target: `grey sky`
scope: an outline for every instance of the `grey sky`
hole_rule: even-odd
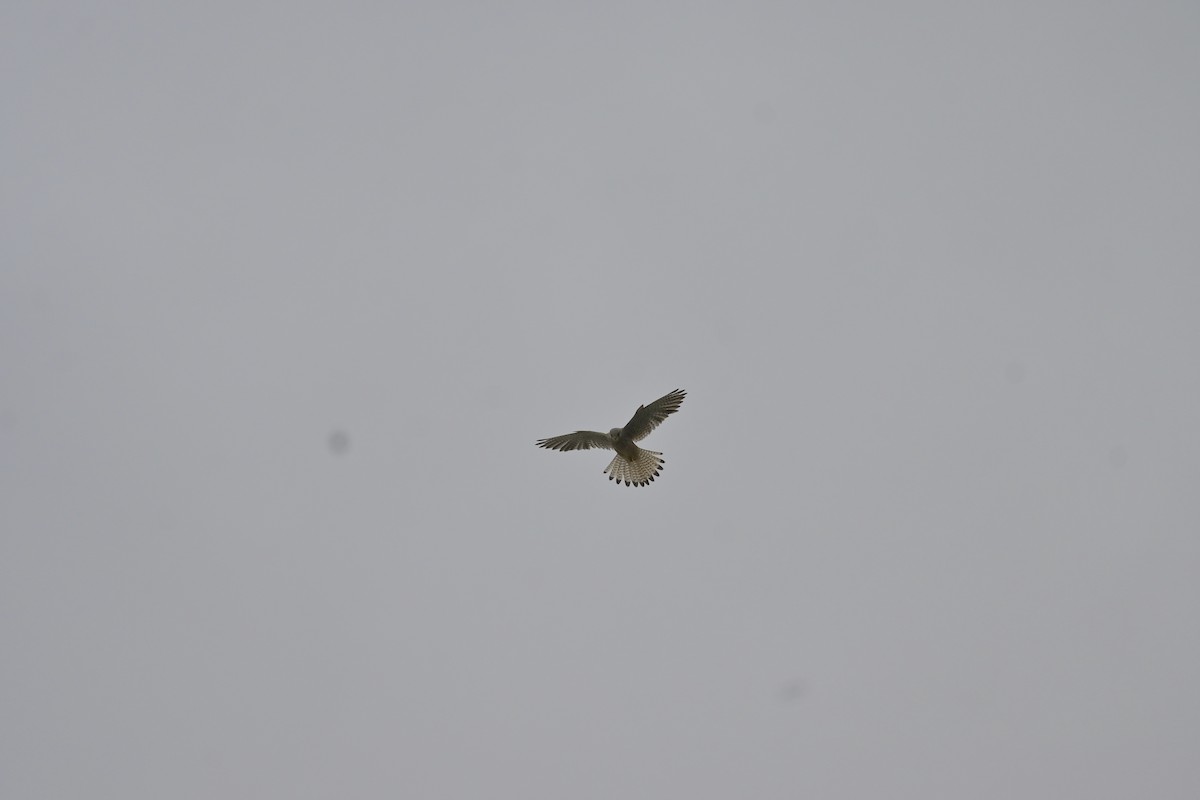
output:
[[[302,4],[8,3],[0,14],[0,159],[0,793],[6,798],[745,798],[1194,798],[1200,790],[1200,424],[1200,11],[1193,3]],[[603,476],[605,454],[542,452],[533,441],[572,430],[623,425],[635,408],[679,386],[689,399],[648,441],[668,465],[650,488],[616,487]]]

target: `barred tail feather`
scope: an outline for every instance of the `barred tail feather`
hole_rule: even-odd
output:
[[[609,475],[609,479],[630,486],[646,486],[658,476],[665,463],[660,452],[639,449],[635,459],[630,462],[620,455],[616,455],[604,471]]]

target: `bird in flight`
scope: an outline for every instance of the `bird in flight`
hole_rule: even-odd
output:
[[[592,431],[579,431],[536,441],[539,447],[562,451],[597,449],[614,449],[617,454],[604,471],[610,479],[629,486],[646,486],[658,476],[664,463],[661,453],[640,448],[635,443],[645,438],[671,414],[679,409],[686,394],[685,390],[677,389],[647,405],[640,406],[624,428],[613,428],[607,433]]]

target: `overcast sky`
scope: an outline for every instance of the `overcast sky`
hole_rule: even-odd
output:
[[[6,2],[0,24],[0,795],[21,798],[1183,798],[1200,796],[1200,13],[1195,3],[296,3]],[[622,425],[638,406],[680,387],[688,400],[645,444],[666,456],[664,474],[646,489],[615,486],[602,472],[611,454],[537,450],[536,438]]]

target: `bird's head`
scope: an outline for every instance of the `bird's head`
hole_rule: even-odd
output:
[[[612,440],[617,440],[620,436],[623,430],[624,429],[617,427],[619,428],[614,428],[609,431],[609,435]]]

